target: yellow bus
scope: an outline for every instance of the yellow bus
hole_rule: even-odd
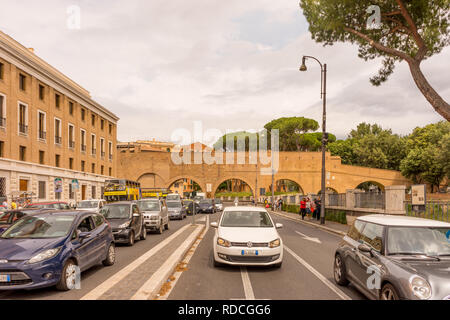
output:
[[[142,188],[141,191],[142,198],[165,198],[169,193],[167,189],[165,188]]]
[[[141,199],[140,187],[140,183],[130,180],[121,179],[117,180],[109,180],[105,181],[104,198],[107,202],[124,201],[128,201],[137,200]]]

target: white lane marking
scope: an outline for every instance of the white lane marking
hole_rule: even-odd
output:
[[[206,220],[206,226],[203,232],[199,237],[200,239],[197,240],[192,247],[192,252],[188,252],[188,253],[182,263],[187,266],[192,258],[201,242],[204,238],[209,229],[209,222],[210,220],[208,215],[206,218],[202,218]],[[172,275],[175,279],[171,282],[171,288],[166,292],[164,296],[158,296],[157,299],[160,300],[167,300],[171,293],[174,289],[178,281],[182,274],[182,272],[176,272]]]
[[[147,300],[154,297],[152,296],[156,294],[155,290],[159,290],[158,286],[161,286],[162,284],[173,271],[177,264],[180,260],[182,256],[192,245],[195,240],[198,236],[203,226],[199,224],[195,229],[189,236],[170,256],[166,261],[139,289],[131,298],[130,300]]]
[[[241,275],[244,289],[245,297],[246,300],[255,300],[255,298],[253,290],[247,269],[246,267],[241,267]]]
[[[113,275],[98,286],[83,296],[80,300],[95,300],[101,297],[102,295],[119,282],[148,259],[154,255],[160,250],[188,228],[192,225],[188,224],[178,230],[170,236],[145,253],[129,264],[118,272]]]
[[[294,231],[301,236],[302,236],[303,239],[310,241],[315,242],[319,244],[321,244],[323,243],[319,240],[321,239],[310,237],[298,231]]]
[[[299,257],[296,253],[284,245],[284,249],[289,253],[300,263],[305,267],[312,273],[321,281],[335,293],[343,300],[352,300],[352,299],[338,288],[320,273],[309,264],[303,259]]]

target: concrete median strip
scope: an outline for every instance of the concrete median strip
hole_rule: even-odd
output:
[[[157,294],[161,288],[168,278],[174,271],[179,262],[181,262],[183,258],[187,252],[192,246],[198,237],[205,227],[206,226],[200,225],[195,227],[195,229],[192,233],[182,244],[166,261],[145,283],[131,298],[131,300],[147,300],[155,298]]]
[[[192,225],[186,225],[178,230],[173,234],[161,242],[151,249],[118,272],[106,280],[101,284],[82,297],[80,300],[95,300],[101,297],[105,293],[128,275],[151,257],[155,255],[159,251],[173,240],[184,231]]]

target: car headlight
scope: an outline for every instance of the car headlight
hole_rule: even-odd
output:
[[[128,228],[130,226],[130,222],[127,222],[123,224],[118,226],[119,229]]]
[[[409,281],[410,283],[410,288],[413,294],[420,299],[425,300],[430,298],[432,294],[432,290],[430,285],[424,278],[417,276],[412,276]]]
[[[269,243],[269,247],[271,248],[275,248],[280,246],[281,242],[280,239],[277,239]]]
[[[32,264],[44,261],[49,259],[57,255],[61,249],[61,247],[58,248],[50,249],[42,252],[34,256],[26,262],[28,263],[26,264]]]
[[[231,247],[231,243],[228,241],[224,239],[220,238],[217,239],[217,244],[220,246],[227,247]]]

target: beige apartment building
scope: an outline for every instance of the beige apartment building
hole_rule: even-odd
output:
[[[105,180],[116,175],[116,159],[115,155],[118,117],[104,107],[92,100],[90,93],[34,54],[33,50],[26,48],[4,33],[0,32],[0,198],[5,196],[9,199],[25,192],[33,193],[33,201],[48,201],[57,200],[73,202],[83,199],[101,198]]]

